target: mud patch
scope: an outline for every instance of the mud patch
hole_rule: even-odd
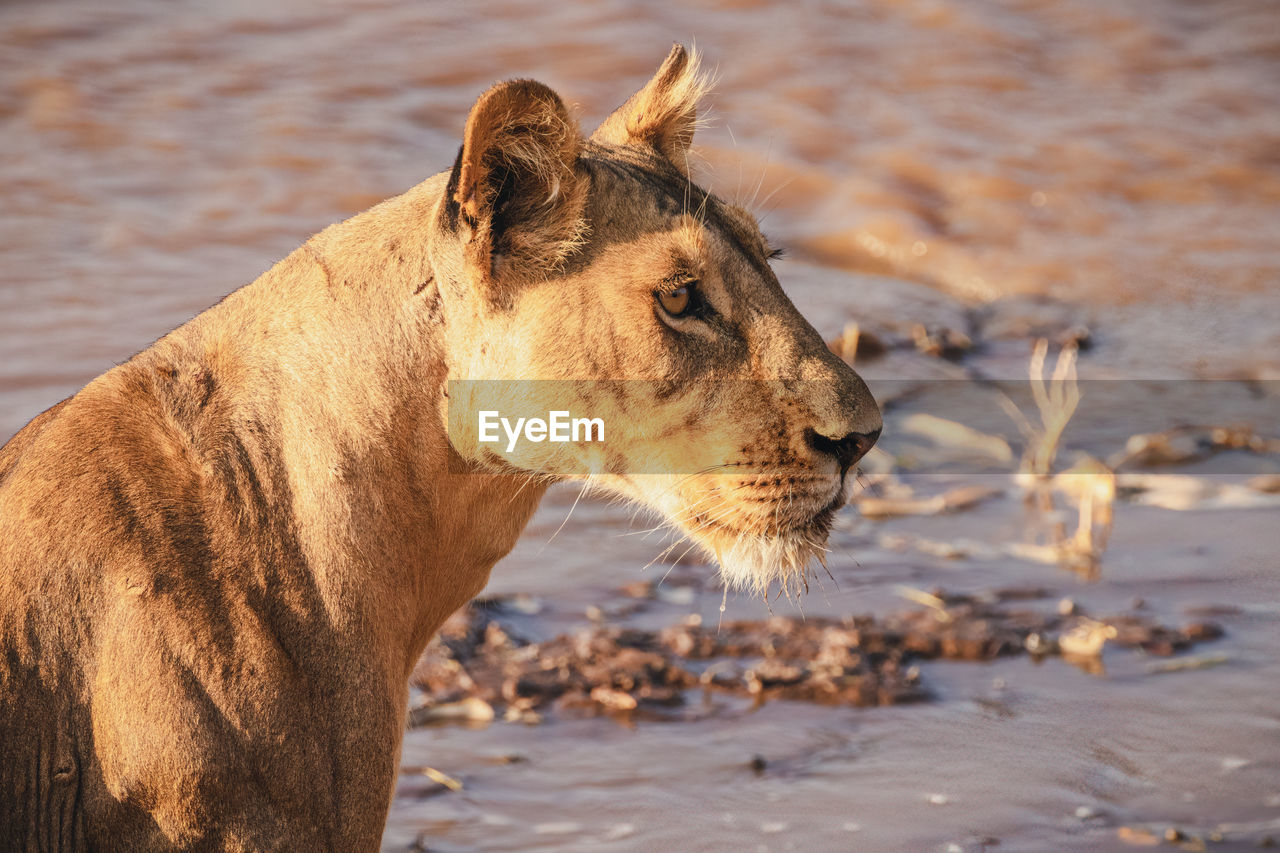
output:
[[[1093,672],[1105,643],[1164,657],[1223,635],[1218,624],[1201,621],[1178,629],[1160,624],[1138,611],[1096,620],[1052,602],[1047,590],[1012,588],[979,595],[949,595],[940,590],[918,594],[929,606],[882,617],[850,616],[843,619],[778,617],[706,625],[696,614],[660,630],[595,624],[539,643],[525,639],[511,624],[517,612],[499,599],[475,602],[455,612],[419,662],[412,680],[426,698],[410,717],[417,724],[464,720],[484,723],[499,713],[509,720],[540,722],[545,711],[575,715],[625,714],[657,719],[688,719],[688,693],[696,688],[736,695],[760,703],[778,699],[854,707],[891,705],[928,700],[929,694],[915,662],[937,660],[987,661],[1000,657],[1028,654],[1038,658],[1061,655]]]

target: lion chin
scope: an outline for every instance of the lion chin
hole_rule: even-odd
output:
[[[668,476],[620,478],[607,476],[590,478],[596,490],[622,496],[650,509],[686,540],[716,562],[726,591],[742,592],[768,600],[775,586],[789,597],[807,593],[810,576],[816,578],[815,564],[826,567],[827,541],[836,513],[849,501],[853,478],[843,475],[827,494],[811,496],[807,507],[789,498],[774,505],[722,498],[713,502],[705,490],[697,489],[678,496],[668,484]],[[635,492],[638,483],[648,487]]]
[[[815,563],[825,566],[827,550],[826,544],[837,503],[833,502],[804,524],[784,530],[761,533],[748,533],[719,526],[704,529],[689,537],[715,557],[726,591],[744,592],[767,600],[776,584],[779,593],[797,597],[808,591],[808,582]]]
[[[797,596],[808,590],[808,581],[814,562],[824,562],[826,533],[819,528],[809,532],[793,531],[773,536],[736,536],[724,547],[717,550],[719,571],[727,590],[741,591],[767,599],[776,584],[780,593]]]

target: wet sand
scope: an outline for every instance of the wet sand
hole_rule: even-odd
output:
[[[645,78],[673,40],[695,37],[720,77],[711,124],[699,137],[703,183],[760,213],[766,233],[790,252],[776,268],[785,287],[830,340],[852,321],[889,344],[887,355],[858,366],[888,410],[885,447],[915,500],[978,484],[1000,492],[959,512],[869,520],[850,508],[840,514],[830,568],[802,603],[814,619],[884,618],[928,606],[903,599],[900,586],[969,596],[1028,585],[1098,616],[1131,613],[1172,628],[1212,620],[1225,636],[1167,659],[1108,643],[1092,673],[1056,656],[913,661],[925,701],[869,708],[691,690],[679,720],[543,713],[540,721],[415,727],[404,741],[404,772],[385,838],[386,850],[954,849],[1123,850],[1175,827],[1217,849],[1247,849],[1280,832],[1280,590],[1273,507],[1222,499],[1260,474],[1280,472],[1275,454],[1236,449],[1121,473],[1196,476],[1192,498],[1152,502],[1156,490],[1122,486],[1096,581],[1008,550],[1043,533],[1003,463],[940,450],[904,428],[912,414],[941,414],[1007,436],[1016,455],[1021,438],[994,404],[965,409],[953,398],[977,379],[1025,380],[1031,341],[1088,335],[1079,363],[1087,408],[1105,381],[1214,379],[1147,417],[1083,411],[1063,438],[1062,466],[1080,449],[1107,460],[1135,433],[1239,421],[1274,439],[1280,344],[1280,13],[1270,4],[1159,2],[1123,10],[1101,2],[830,4],[808,8],[734,1],[645,12],[622,2],[325,5],[226,3],[212,11],[156,2],[12,4],[0,10],[0,412],[0,437],[262,271],[317,229],[412,185],[451,162],[467,107],[493,79],[530,75],[559,89],[591,127]],[[719,621],[721,596],[707,565],[678,565],[641,609],[627,612],[621,586],[660,580],[670,565],[648,565],[669,543],[625,509],[583,500],[568,519],[576,488],[552,492],[516,551],[496,568],[488,593],[537,599],[517,625],[535,643],[600,624],[658,632],[698,615],[706,627]],[[769,619],[763,603],[730,596],[725,621]],[[1212,666],[1164,672],[1162,662],[1213,655]],[[437,768],[463,784],[442,792],[419,768]],[[798,618],[797,606],[781,599],[772,614]]]

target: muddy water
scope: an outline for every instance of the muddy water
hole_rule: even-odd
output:
[[[851,318],[885,333],[922,323],[982,334],[984,348],[974,361],[989,373],[1020,374],[1030,335],[1083,323],[1095,336],[1081,373],[1097,376],[1275,378],[1280,359],[1280,7],[1262,2],[1108,4],[1104,2],[709,3],[658,10],[621,2],[505,3],[7,3],[0,16],[0,437],[257,274],[319,227],[410,186],[450,162],[467,106],[493,79],[524,74],[554,85],[593,123],[641,82],[674,39],[696,38],[720,76],[712,126],[700,135],[701,173],[722,195],[753,204],[792,259],[778,268],[799,303],[832,334]],[[605,720],[412,731],[405,744],[405,763],[437,766],[465,780],[464,792],[422,799],[407,778],[393,809],[386,847],[404,850],[424,833],[433,849],[976,849],[989,837],[1017,850],[1101,849],[1117,843],[1117,825],[1174,823],[1201,831],[1234,822],[1254,841],[1280,813],[1280,606],[1273,510],[1177,512],[1122,504],[1101,580],[1088,586],[1053,568],[1007,560],[945,559],[884,544],[915,536],[1000,541],[1024,535],[1020,503],[1010,497],[950,518],[866,523],[845,515],[831,569],[838,583],[805,602],[810,612],[859,612],[899,605],[894,584],[970,589],[1033,582],[1103,613],[1126,609],[1137,596],[1168,621],[1204,602],[1239,605],[1218,648],[1229,662],[1210,670],[1153,676],[1135,655],[1109,654],[1104,678],[1056,662],[926,666],[933,705],[855,712],[776,704],[755,712],[728,706],[698,722],[624,727]],[[567,630],[662,549],[655,539],[628,535],[628,513],[585,502],[548,545],[574,497],[557,492],[492,585],[542,597],[541,631]],[[953,366],[905,352],[868,367],[870,377],[954,377]],[[719,594],[698,592],[653,617],[718,616]],[[759,604],[730,600],[730,616],[752,616]],[[769,761],[763,776],[747,769],[755,753]]]

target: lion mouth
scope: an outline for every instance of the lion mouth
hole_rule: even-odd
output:
[[[848,496],[843,476],[840,485],[829,502],[814,515],[808,526],[813,527],[821,527],[825,532],[829,530],[836,513],[848,503]]]
[[[724,511],[725,504],[693,514],[689,527],[695,531],[713,532],[728,536],[778,538],[793,536],[821,537],[816,540],[819,544],[825,540],[836,514],[848,501],[846,478],[842,477],[829,496],[825,494],[796,495],[789,492],[785,497],[773,496],[766,503],[757,498],[748,497],[738,505],[752,508],[739,513]]]
[[[824,543],[833,523],[836,513],[848,503],[848,491],[845,479],[843,475],[839,484],[831,498],[819,509],[807,519],[801,519],[788,528],[779,530],[780,535],[791,533],[812,537],[818,536],[814,541],[818,544]]]

